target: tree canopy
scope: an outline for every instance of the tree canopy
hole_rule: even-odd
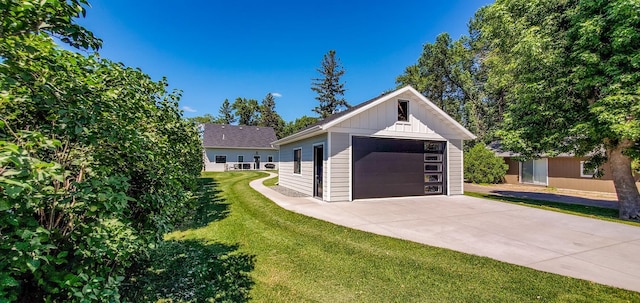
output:
[[[0,187],[0,296],[7,301],[39,302],[86,301],[118,301],[120,285],[129,266],[178,222],[193,202],[192,193],[202,166],[202,148],[194,125],[183,119],[178,106],[180,92],[166,92],[166,79],[155,81],[141,71],[92,55],[84,55],[60,49],[49,36],[53,35],[72,46],[98,48],[99,40],[91,33],[74,22],[79,13],[84,14],[83,1],[50,1],[6,1],[2,3],[0,38]]]
[[[607,159],[611,166],[615,186],[620,203],[620,217],[626,219],[640,219],[640,199],[631,170],[632,161],[639,159],[640,121],[640,2],[622,0],[602,1],[592,0],[570,1],[500,1],[477,12],[475,23],[490,49],[485,60],[490,85],[503,91],[507,106],[500,135],[506,148],[520,153],[525,157],[536,157],[567,152],[590,157],[590,166],[597,167]]]
[[[285,122],[275,110],[276,105],[274,96],[269,92],[262,101],[259,107],[259,119],[258,126],[272,127],[275,131],[279,139],[282,135]]]

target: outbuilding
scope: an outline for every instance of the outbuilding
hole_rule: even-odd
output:
[[[475,136],[412,87],[407,87],[385,94],[333,115],[301,131],[276,141],[272,144],[279,147],[279,185],[313,196],[328,202],[373,198],[430,195],[463,195],[463,140],[474,140]]]
[[[204,166],[204,171],[254,170],[277,169],[278,159],[278,150],[270,144],[277,139],[274,129],[270,127],[216,124],[202,124],[202,137],[204,150],[203,154]]]

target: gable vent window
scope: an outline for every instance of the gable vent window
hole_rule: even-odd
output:
[[[408,120],[408,113],[409,101],[405,100],[398,100],[398,105],[397,120],[407,122]]]

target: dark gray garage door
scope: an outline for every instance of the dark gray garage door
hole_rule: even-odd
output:
[[[444,142],[364,137],[353,137],[353,165],[352,169],[353,175],[353,199],[410,196],[430,194],[443,194],[445,186],[444,147]]]

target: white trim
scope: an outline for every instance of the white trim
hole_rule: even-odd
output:
[[[273,157],[274,159],[273,155],[268,155],[270,154],[266,155],[267,156],[267,160],[266,163],[272,163],[276,161],[273,161]],[[272,161],[268,161],[269,159],[270,156],[272,159]]]
[[[332,132],[328,132],[327,137],[327,168],[325,169],[327,173],[327,194],[326,201],[330,202],[331,200],[331,157],[331,149],[332,143],[331,145],[332,136]]]
[[[312,167],[313,165],[312,174],[312,192],[315,192],[316,188],[315,187],[315,168],[316,170],[315,161],[315,148],[318,146],[322,146],[323,148],[322,162],[323,166],[323,175],[326,168],[325,165],[324,160],[326,148],[325,147],[325,142],[318,142],[312,144]],[[323,186],[322,201],[326,201],[325,198],[324,190],[325,188],[325,184],[323,184]],[[327,182],[324,179],[324,174],[323,177],[323,182]],[[318,196],[314,196],[315,199]]]
[[[302,161],[303,163],[302,156],[302,147],[295,147],[297,148],[292,148],[293,156],[293,169],[292,173],[295,177],[295,175],[302,176]],[[299,158],[300,164],[300,169],[298,173],[295,172],[296,165],[295,160],[295,152],[296,150],[300,150],[300,160]]]
[[[405,124],[405,123],[411,125],[410,105],[410,100],[401,99],[397,99],[396,118],[396,123],[400,123]],[[399,106],[401,102],[405,102],[407,106],[406,115],[406,120],[399,120],[398,118],[398,114]]]
[[[322,129],[321,125],[318,125],[313,127],[293,134],[281,139],[275,141],[270,144],[277,146],[278,146],[292,142],[315,136],[314,132]]]
[[[446,168],[445,166],[446,173],[445,177],[446,187],[446,196],[451,196],[450,183],[451,183],[450,174],[450,156],[449,151],[451,147],[448,145],[452,144],[451,142],[447,141],[445,142],[446,162]]]
[[[436,133],[423,133],[403,132],[391,131],[383,129],[379,130],[350,128],[335,127],[330,130],[330,132],[348,133],[353,134],[359,136],[367,136],[385,138],[408,139],[422,140],[435,141],[447,141],[449,140]]]
[[[237,150],[235,149],[244,150],[271,150],[275,151],[279,149],[271,147],[238,147],[220,146],[203,146],[204,149],[232,149]]]
[[[587,161],[580,161],[580,177],[585,178],[593,178],[596,172],[597,172],[597,168],[595,169],[593,174],[584,174],[584,163]]]
[[[407,91],[412,93],[440,115],[446,120],[451,123],[467,137],[457,139],[474,139],[477,137],[469,131],[434,104],[428,99],[410,86],[406,86],[403,88],[399,89],[372,102],[361,108],[357,109],[322,126],[324,130],[336,125],[350,118],[384,102],[395,98],[403,93],[407,92]]]
[[[348,144],[349,152],[348,170],[349,172],[348,176],[349,184],[349,201],[354,201],[353,196],[353,140],[354,134],[350,133],[349,134],[349,146]]]

